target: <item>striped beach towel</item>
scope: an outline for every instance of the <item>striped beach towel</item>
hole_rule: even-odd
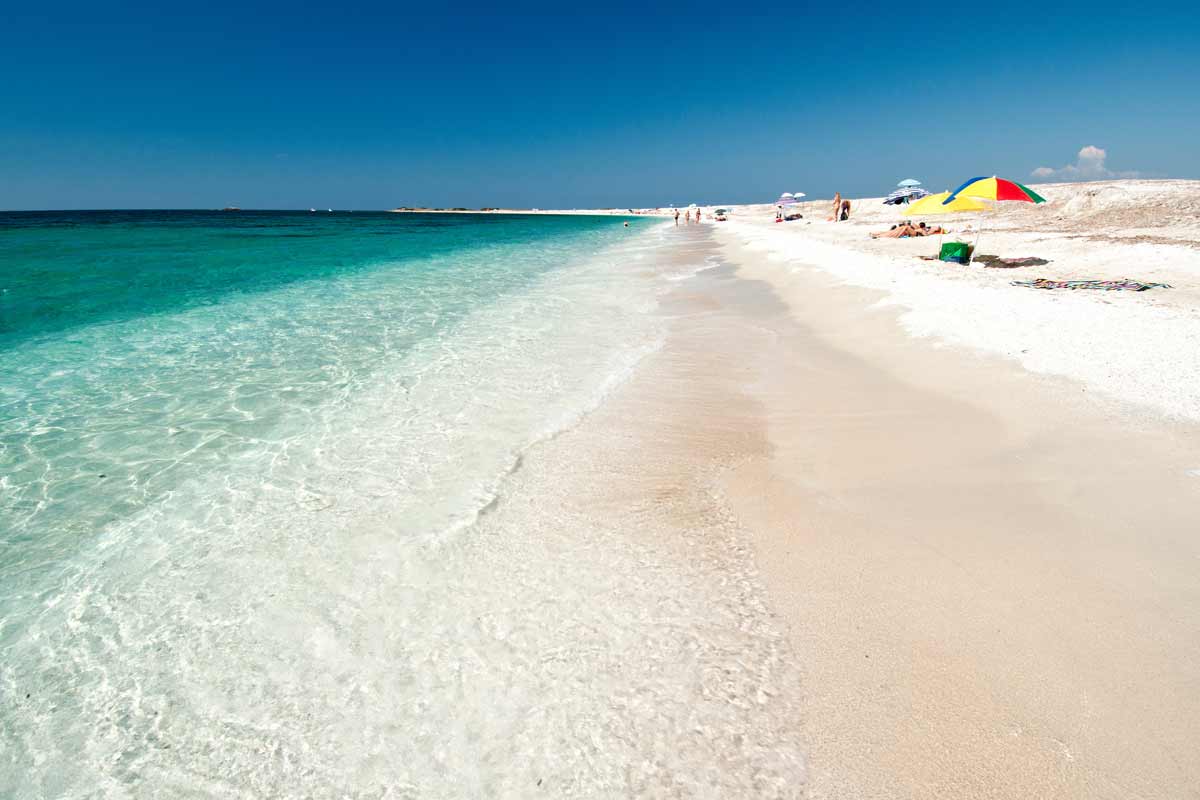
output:
[[[1043,289],[1090,289],[1108,291],[1134,291],[1139,292],[1154,288],[1173,288],[1169,285],[1164,283],[1146,283],[1128,279],[1114,280],[1062,280],[1037,279],[1025,281],[1013,281],[1012,285]]]

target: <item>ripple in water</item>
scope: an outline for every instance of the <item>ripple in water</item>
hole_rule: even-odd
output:
[[[653,232],[632,238],[587,229],[553,241],[507,243],[433,256],[431,263],[337,273],[223,296],[216,302],[86,325],[22,341],[4,398],[4,519],[8,527],[0,603],[0,796],[102,796],[526,797],[540,788],[558,796],[789,794],[799,763],[766,710],[779,675],[777,645],[741,554],[718,514],[705,523],[719,546],[700,561],[633,540],[627,514],[598,515],[576,502],[605,443],[589,443],[577,463],[521,456],[532,445],[567,429],[657,345],[662,331],[652,311],[662,283],[644,264],[661,242]]]

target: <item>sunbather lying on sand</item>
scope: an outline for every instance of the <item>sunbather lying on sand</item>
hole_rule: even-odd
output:
[[[914,225],[911,223],[906,222],[894,226],[888,231],[872,233],[871,238],[899,238],[918,237],[930,235],[938,235],[946,233],[945,229],[940,227],[932,228],[926,226],[924,222]]]

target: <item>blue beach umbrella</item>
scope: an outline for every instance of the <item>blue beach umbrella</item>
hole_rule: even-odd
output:
[[[919,187],[910,187],[893,190],[885,199],[883,204],[896,205],[917,200],[929,195],[929,192]]]
[[[921,182],[917,180],[909,178],[901,181],[897,184],[898,187],[907,188],[911,187],[920,186]]]

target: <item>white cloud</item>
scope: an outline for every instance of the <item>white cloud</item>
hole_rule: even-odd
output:
[[[1135,178],[1141,175],[1135,171],[1115,171],[1108,169],[1106,164],[1107,154],[1106,150],[1089,144],[1079,150],[1076,163],[1067,165],[1057,169],[1043,166],[1032,171],[1032,177],[1046,180],[1069,181],[1082,181],[1118,178]]]

